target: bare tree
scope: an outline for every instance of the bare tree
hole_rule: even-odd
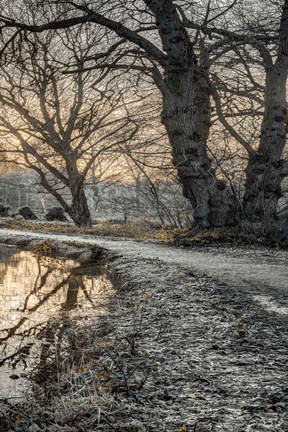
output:
[[[288,175],[287,164],[282,158],[283,150],[286,143],[287,127],[287,92],[286,88],[287,84],[288,68],[288,0],[285,0],[283,4],[280,25],[278,46],[275,58],[267,51],[263,57],[266,72],[265,83],[265,95],[264,114],[261,126],[260,142],[257,151],[251,155],[246,171],[247,175],[244,199],[244,213],[248,219],[252,220],[263,221],[267,226],[276,217],[278,200],[282,196],[281,183],[284,177]]]
[[[0,117],[2,144],[17,163],[21,163],[38,172],[42,184],[57,200],[77,225],[91,226],[91,219],[84,188],[85,181],[97,166],[97,160],[103,152],[109,152],[115,144],[123,142],[136,131],[136,126],[128,122],[124,108],[123,92],[120,88],[113,89],[103,74],[99,73],[90,74],[86,72],[65,76],[61,72],[63,63],[67,61],[79,62],[83,56],[90,56],[91,44],[85,47],[85,34],[78,29],[71,29],[72,31],[40,36],[35,34],[22,49],[21,58],[18,62],[4,68],[0,72],[1,102]],[[100,45],[104,32],[98,38],[94,35],[93,46]],[[68,195],[63,193],[64,188],[69,191]]]
[[[283,175],[281,155],[286,138],[286,101],[284,88],[287,79],[287,0],[280,2],[265,1],[266,6],[271,6],[281,24],[279,33],[266,26],[267,21],[260,19],[258,26],[252,27],[249,18],[251,7],[245,0],[223,1],[214,0],[198,1],[149,0],[120,2],[116,1],[106,2],[60,1],[48,8],[54,14],[52,21],[47,11],[39,24],[18,22],[10,18],[2,17],[3,26],[36,32],[69,27],[86,23],[102,26],[118,37],[107,49],[108,60],[101,55],[90,57],[84,62],[87,70],[92,68],[134,70],[148,74],[161,92],[163,102],[162,119],[172,148],[173,162],[183,186],[184,195],[190,200],[194,209],[194,218],[200,227],[218,226],[236,223],[237,219],[235,209],[236,203],[230,196],[224,183],[217,180],[207,149],[207,144],[211,123],[211,94],[217,99],[214,82],[210,72],[214,64],[227,53],[245,45],[257,52],[267,71],[265,109],[260,146],[257,151],[239,134],[235,135],[226,118],[218,110],[218,115],[234,138],[239,139],[250,157],[247,172],[246,192],[244,198],[244,215],[251,220],[256,205],[259,220],[265,218],[265,211],[259,210],[265,208],[274,217],[280,190],[281,179]],[[239,6],[237,18],[231,14],[235,6]],[[274,46],[279,51],[274,61]],[[260,16],[262,10],[257,5]]]
[[[120,68],[144,71],[150,75],[160,91],[163,99],[162,120],[167,132],[172,149],[173,161],[183,186],[184,195],[190,200],[194,208],[194,218],[201,227],[208,227],[217,224],[224,225],[228,222],[234,222],[234,218],[231,214],[231,205],[227,200],[228,196],[221,190],[223,185],[219,189],[207,150],[207,142],[211,120],[210,99],[211,91],[207,75],[208,71],[206,62],[195,50],[193,40],[188,33],[176,4],[170,0],[145,0],[143,9],[140,2],[128,2],[122,13],[123,21],[114,19],[113,15],[117,16],[119,6],[118,2],[113,2],[117,10],[111,10],[109,4],[108,9],[100,3],[92,2],[88,5],[78,2],[61,2],[65,7],[65,11],[70,10],[78,12],[76,16],[68,12],[68,18],[58,20],[38,26],[16,23],[8,19],[2,19],[6,26],[14,26],[36,32],[66,27],[88,22],[103,26],[115,33],[119,38],[116,45],[130,42],[115,59],[111,68]],[[221,196],[220,200],[223,204],[220,219],[218,208],[211,204],[214,200],[210,199],[214,196]],[[133,52],[133,59],[128,63],[122,65],[121,60],[127,61]],[[155,37],[159,40],[153,43],[150,39]],[[115,46],[110,47],[108,51],[114,51]],[[135,10],[135,19],[130,15]],[[147,33],[147,37],[142,36],[143,31]],[[99,67],[104,68],[106,64],[102,63]],[[95,60],[100,59],[96,55]]]
[[[238,24],[242,28],[247,28],[247,40],[245,44],[236,36],[233,43],[226,47],[226,52],[221,61],[216,67],[222,67],[222,72],[212,74],[214,83],[212,94],[214,98],[218,118],[234,140],[238,141],[244,148],[247,156],[246,179],[245,191],[242,204],[243,210],[243,217],[251,221],[264,222],[268,227],[277,217],[278,200],[282,196],[281,183],[288,173],[287,164],[283,157],[283,151],[286,143],[287,127],[287,93],[286,89],[288,66],[288,26],[287,22],[288,14],[288,1],[265,1],[267,9],[261,17],[261,3],[255,3],[250,11],[251,15],[241,17],[241,13],[237,10]]]

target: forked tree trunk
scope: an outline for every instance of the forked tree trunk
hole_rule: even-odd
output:
[[[284,147],[286,143],[287,125],[287,106],[286,89],[288,66],[288,0],[285,0],[281,21],[278,55],[276,60],[267,71],[266,80],[265,108],[261,131],[260,144],[258,150],[250,156],[246,172],[246,183],[243,203],[244,217],[251,221],[263,222],[267,226],[277,218],[277,207],[279,198],[282,196],[281,185],[282,180],[287,174],[287,170],[285,166],[285,161],[281,159]]]
[[[55,190],[50,184],[47,180],[45,175],[42,170],[37,170],[40,176],[42,186],[55,197],[66,213],[70,216],[74,223],[78,226],[88,227],[92,226],[91,218],[85,193],[83,179],[79,172],[70,167],[67,182],[65,185],[69,190],[72,196],[71,204],[68,204],[66,198],[63,197],[62,194]]]
[[[173,162],[183,187],[183,195],[189,199],[194,210],[194,219],[200,228],[216,227],[235,224],[237,217],[236,204],[226,189],[224,182],[217,180],[207,153],[207,143],[211,122],[210,97],[210,90],[204,72],[194,65],[187,71],[181,73],[170,73],[166,75],[165,82],[167,90],[163,92],[163,106],[162,121],[166,128],[172,149]]]

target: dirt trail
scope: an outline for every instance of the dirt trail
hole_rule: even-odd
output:
[[[12,229],[0,229],[0,235],[23,236],[46,239],[51,238],[61,241],[75,241],[98,245],[106,248],[116,253],[128,256],[135,256],[163,261],[167,264],[178,264],[192,272],[209,276],[217,280],[231,285],[245,291],[264,306],[288,314],[288,300],[287,296],[288,282],[287,266],[288,262],[288,252],[272,250],[225,247],[218,248],[214,247],[193,249],[183,249],[150,242],[142,242],[129,239],[113,239],[105,237],[93,237],[89,235],[56,234],[35,232]]]
[[[212,247],[201,249],[182,249],[149,242],[141,242],[129,239],[115,239],[85,235],[76,235],[45,233],[7,229],[0,229],[0,235],[23,236],[46,239],[51,238],[61,241],[75,241],[98,245],[108,249],[118,254],[134,257],[136,256],[161,261],[170,264],[177,264],[192,272],[205,274],[217,280],[242,290],[251,296],[266,308],[277,310],[278,313],[288,314],[288,301],[287,297],[288,285],[287,265],[288,261],[288,252],[271,250],[225,247],[218,248]]]

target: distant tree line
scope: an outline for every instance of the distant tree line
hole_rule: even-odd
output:
[[[192,223],[191,210],[189,203],[181,194],[181,189],[179,183],[175,181],[155,180],[152,185],[152,180],[138,180],[129,184],[115,181],[92,179],[85,183],[83,188],[93,224],[108,220],[113,220],[120,223],[138,220],[145,218],[155,224],[184,227]],[[37,174],[30,171],[0,176],[0,201],[10,208],[9,215],[21,215],[23,208],[29,207],[32,211],[39,219],[43,219],[48,212],[59,204],[56,198],[43,187]],[[62,191],[63,199],[69,201],[71,194],[67,188]],[[30,215],[26,210],[25,217]]]

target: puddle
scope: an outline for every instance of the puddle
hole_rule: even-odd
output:
[[[107,309],[113,290],[111,282],[105,274],[98,274],[91,276],[77,274],[78,263],[70,260],[61,260],[36,256],[30,252],[20,251],[15,248],[0,245],[0,398],[18,398],[29,389],[28,381],[24,378],[27,371],[40,354],[41,340],[45,340],[45,332],[55,320],[68,315],[71,318],[86,319],[90,317],[103,314]]]

